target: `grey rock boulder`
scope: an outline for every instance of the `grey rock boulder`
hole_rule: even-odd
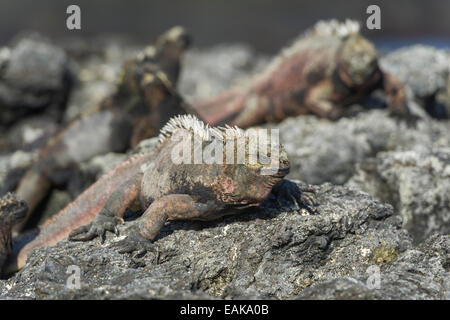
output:
[[[73,77],[70,71],[69,61],[64,51],[51,43],[40,36],[34,35],[29,35],[19,39],[11,48],[3,48],[0,60],[0,105],[2,109],[0,116],[0,123],[4,124],[14,122],[19,117],[42,108],[52,106],[57,110],[53,111],[57,113],[59,109],[63,109],[65,101],[69,93]]]
[[[378,154],[375,158],[369,159],[357,165],[357,171],[354,177],[348,182],[350,186],[364,190],[376,198],[393,205],[396,210],[403,218],[403,225],[413,236],[416,242],[420,242],[436,232],[445,235],[450,233],[450,148],[442,148],[433,150],[416,150],[383,152]]]
[[[436,299],[450,300],[450,270],[449,266],[450,250],[450,236],[435,235],[416,248],[407,250],[394,263],[383,265],[364,278],[357,279],[348,277],[326,281],[313,286],[303,291],[295,299],[385,299],[404,299],[413,300]]]

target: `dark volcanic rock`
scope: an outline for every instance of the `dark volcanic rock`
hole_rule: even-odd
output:
[[[30,35],[21,39],[11,48],[3,48],[0,55],[0,94],[0,105],[2,110],[1,114],[0,123],[4,124],[14,122],[19,117],[44,107],[52,106],[56,109],[63,107],[69,91],[71,82],[71,74],[69,70],[69,62],[63,50],[55,46],[46,40],[35,35]]]
[[[437,150],[405,151],[399,151],[385,152],[378,154],[376,158],[369,159],[359,164],[356,175],[347,184],[358,188],[385,202],[391,203],[402,217],[404,226],[418,242],[423,240],[435,232],[442,234],[450,234],[450,148],[441,148]]]
[[[104,245],[100,245],[99,239],[85,243],[60,242],[56,246],[33,251],[25,267],[10,279],[0,282],[0,298],[134,298],[205,297],[237,298],[241,297],[262,298],[288,298],[296,296],[314,284],[344,277],[364,278],[369,267],[375,265],[379,266],[384,270],[400,259],[405,259],[405,251],[411,249],[411,237],[400,228],[401,219],[392,215],[392,207],[373,200],[364,193],[326,184],[315,188],[319,203],[320,215],[308,215],[302,210],[298,211],[289,206],[276,208],[274,198],[270,198],[263,206],[239,215],[212,222],[172,222],[166,225],[154,245],[154,252],[150,252],[140,261],[132,260],[129,255],[120,255],[114,247],[114,243],[120,239],[109,234]],[[81,290],[67,289],[67,268],[73,264],[81,269]],[[128,222],[121,227],[121,233],[125,235],[134,222]],[[440,298],[439,294],[430,291],[429,298]],[[433,285],[442,286],[437,277]],[[432,280],[434,275],[430,274],[427,280]],[[397,298],[409,298],[398,294]]]
[[[436,236],[431,237],[417,248],[407,250],[392,263],[383,265],[378,269],[379,275],[379,282],[369,280],[369,275],[366,275],[367,279],[358,279],[347,277],[325,281],[303,291],[296,299],[415,299],[450,299],[450,270],[449,266],[450,252],[450,236]]]

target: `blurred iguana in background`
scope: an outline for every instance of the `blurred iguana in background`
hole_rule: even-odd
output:
[[[144,139],[156,135],[161,127],[174,115],[186,113],[182,99],[175,90],[180,70],[180,58],[191,41],[190,37],[182,27],[177,26],[172,28],[158,38],[154,44],[147,47],[134,58],[123,65],[115,92],[110,96],[106,97],[98,106],[91,108],[60,129],[56,134],[49,139],[40,151],[37,161],[26,173],[21,180],[16,191],[17,196],[27,202],[29,209],[27,218],[47,193],[53,184],[63,184],[68,181],[81,162],[86,161],[97,155],[113,152],[122,152],[135,145]]]
[[[358,22],[349,20],[342,23],[335,20],[318,22],[313,28],[300,37],[289,47],[285,49],[261,72],[245,83],[236,86],[212,98],[194,102],[195,110],[202,119],[212,125],[221,124],[237,125],[244,128],[267,122],[279,122],[287,117],[305,114],[311,114],[331,119],[335,119],[346,114],[347,107],[360,101],[376,89],[384,90],[388,106],[394,113],[409,116],[409,111],[406,101],[405,88],[393,76],[383,72],[379,67],[377,53],[374,45],[360,34]]]

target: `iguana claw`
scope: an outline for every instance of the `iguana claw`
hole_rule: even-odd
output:
[[[153,243],[147,239],[139,235],[139,234],[135,227],[125,239],[119,241],[112,245],[112,247],[122,254],[129,253],[134,253],[132,259],[137,261],[141,257],[145,255],[148,251],[152,252],[155,251]]]
[[[119,236],[119,231],[117,225],[124,221],[120,218],[103,215],[98,215],[94,220],[94,221],[84,226],[82,226],[72,231],[69,235],[68,239],[72,241],[87,241],[92,239],[98,236],[101,238],[101,243],[104,243],[106,231],[110,231]]]
[[[280,207],[291,206],[293,205],[295,210],[303,209],[307,210],[309,214],[318,214],[316,207],[317,205],[317,196],[315,190],[310,186],[302,186],[301,188],[295,183],[284,179],[277,184],[273,187],[272,191],[276,198],[276,201]]]

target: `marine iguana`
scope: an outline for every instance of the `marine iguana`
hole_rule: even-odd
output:
[[[183,101],[175,89],[179,74],[181,56],[190,43],[190,37],[182,27],[177,26],[169,30],[158,38],[154,45],[149,46],[130,61],[124,63],[115,92],[101,103],[72,121],[58,131],[45,145],[40,151],[37,161],[26,173],[19,182],[16,192],[19,197],[27,202],[29,209],[27,217],[31,214],[37,205],[47,193],[52,185],[60,185],[66,183],[75,172],[78,164],[88,160],[97,155],[113,152],[122,152],[146,138],[156,135],[161,127],[174,115],[186,113]]]
[[[318,22],[313,28],[302,35],[289,47],[285,49],[261,72],[247,82],[236,86],[212,98],[194,102],[193,105],[197,113],[203,120],[212,125],[228,124],[246,128],[266,122],[278,122],[290,116],[312,114],[326,118],[335,119],[345,114],[348,106],[358,102],[376,89],[383,89],[387,97],[388,107],[396,114],[405,115],[407,119],[410,117],[403,85],[391,75],[384,72],[380,69],[374,45],[359,33],[359,22],[349,20],[342,23],[335,20]]]
[[[28,255],[32,249],[44,246],[50,246],[67,237],[71,240],[89,240],[99,236],[103,237],[108,230],[117,233],[117,226],[127,208],[140,207],[144,212],[135,224],[127,238],[118,243],[120,253],[147,249],[167,220],[210,220],[217,219],[224,215],[242,212],[243,208],[259,205],[269,195],[272,190],[298,203],[312,204],[314,200],[308,195],[309,190],[305,189],[306,193],[291,192],[286,186],[287,180],[282,180],[289,171],[290,164],[283,147],[278,143],[276,148],[272,149],[272,139],[269,143],[269,153],[258,159],[274,158],[277,162],[275,169],[259,160],[255,163],[251,161],[256,155],[245,132],[237,127],[211,127],[190,114],[172,118],[161,130],[158,146],[150,152],[135,155],[104,175],[69,205],[39,228],[36,237],[26,244],[21,238],[14,241],[12,254],[8,264],[8,272],[20,269],[25,263]],[[199,145],[204,150],[214,142],[218,146],[232,146],[232,158],[226,158],[227,151],[216,161],[195,163],[177,162],[173,160],[180,147],[180,137],[189,137],[188,151],[195,154]],[[238,162],[238,144],[242,140],[245,151],[243,161]],[[278,155],[270,152],[278,148]],[[193,142],[200,141],[200,145]]]

